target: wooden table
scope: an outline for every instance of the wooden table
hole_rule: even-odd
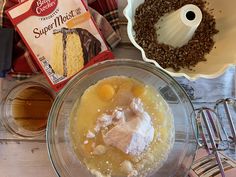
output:
[[[56,176],[48,158],[47,150],[46,146],[45,137],[40,137],[34,140],[21,139],[9,133],[4,127],[0,125],[0,177],[56,177]],[[184,78],[177,78],[180,84],[182,84],[190,95],[195,107],[206,106],[212,106],[217,99],[225,97],[235,97],[235,67],[232,67],[227,70],[225,74],[220,77],[216,79],[210,80],[204,79],[200,79],[194,82],[191,82]],[[141,59],[141,53],[131,45],[127,37],[126,30],[126,25],[121,26],[122,41],[120,45],[114,50],[114,53],[117,58],[124,58]],[[118,1],[120,9],[118,13],[122,14],[122,8],[126,5],[126,1]],[[126,22],[122,16],[121,21]],[[214,89],[214,92],[211,91]],[[1,82],[0,85],[2,87]]]

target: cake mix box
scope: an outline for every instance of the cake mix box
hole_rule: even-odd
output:
[[[21,36],[31,53],[43,71],[46,75],[52,86],[55,90],[59,90],[71,77],[87,66],[99,61],[113,58],[113,56],[106,45],[87,8],[83,1],[79,0],[28,0],[18,5],[7,11],[7,14],[16,28],[16,29]]]

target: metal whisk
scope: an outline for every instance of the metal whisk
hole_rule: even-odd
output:
[[[236,105],[236,99],[226,98],[228,99],[221,99],[217,101],[213,109],[205,107],[200,108],[195,110],[196,116],[199,132],[200,137],[199,144],[205,147],[208,153],[208,156],[195,162],[193,165],[192,169],[198,171],[200,176],[208,177],[209,176],[214,176],[220,173],[222,177],[225,177],[225,171],[236,167],[236,163],[228,157],[221,152],[228,150],[232,147],[235,151],[236,143],[236,133],[235,129],[236,121]],[[205,160],[206,163],[201,163],[199,162]]]
[[[229,129],[225,129],[227,128],[224,126],[223,127],[224,132],[226,135],[227,140],[232,143],[236,144],[236,131],[235,126],[236,122],[234,122],[232,115],[232,113],[235,113],[236,109],[236,100],[234,99],[229,98],[225,99],[222,99],[217,101],[216,104],[215,109],[218,115],[219,119],[220,120],[222,125],[229,125]],[[222,109],[222,105],[223,107],[225,109]],[[228,131],[229,130],[231,131]]]
[[[222,135],[221,137],[220,129],[219,125],[218,120],[214,111],[209,108],[201,108],[197,110],[197,117],[199,125],[200,134],[203,142],[206,147],[207,151],[208,151],[209,155],[214,154],[222,177],[225,177],[225,173],[223,164],[219,154],[218,150],[222,150],[218,148],[221,142],[223,142]]]

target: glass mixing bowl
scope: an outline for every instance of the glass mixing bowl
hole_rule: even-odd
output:
[[[91,177],[93,176],[82,162],[77,157],[72,147],[68,133],[68,127],[70,114],[74,105],[88,87],[100,80],[112,76],[127,76],[139,80],[145,84],[153,86],[163,97],[169,106],[173,114],[175,130],[175,141],[172,149],[169,154],[167,159],[162,167],[150,175],[153,177],[167,177],[178,176],[183,177],[187,175],[193,161],[197,147],[196,132],[195,133],[196,128],[194,116],[194,109],[188,96],[181,87],[172,77],[156,67],[150,64],[135,60],[118,59],[102,62],[94,65],[84,70],[75,76],[63,89],[58,95],[50,112],[48,121],[47,132],[47,141],[49,156],[53,166],[59,177]]]

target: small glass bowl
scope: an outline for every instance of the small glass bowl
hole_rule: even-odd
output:
[[[96,83],[100,80],[112,76],[125,76],[133,78],[153,87],[161,94],[171,109],[174,118],[175,134],[175,142],[172,149],[169,154],[168,158],[162,167],[150,175],[153,177],[159,176],[164,177],[180,176],[181,177],[186,176],[193,161],[197,147],[196,133],[195,131],[196,125],[194,120],[193,107],[189,98],[179,84],[169,75],[162,70],[150,64],[141,61],[124,59],[118,59],[116,60],[105,61],[94,65],[82,71],[71,80],[68,83],[58,95],[55,100],[49,116],[46,136],[49,156],[53,166],[58,176],[63,177],[92,177],[92,175],[77,157],[72,148],[68,132],[68,126],[70,114],[74,105],[88,87]]]
[[[55,97],[55,93],[45,84],[41,83],[38,81],[27,81],[29,82],[25,82],[18,84],[17,84],[13,87],[9,89],[1,102],[1,121],[5,128],[14,135],[15,135],[21,138],[29,138],[29,139],[45,134],[47,122],[46,115],[45,116],[45,123],[46,124],[41,127],[37,127],[37,125],[31,125],[33,122],[34,117],[28,118],[31,119],[30,121],[25,119],[28,117],[20,118],[26,120],[25,124],[26,123],[30,125],[27,126],[33,126],[37,128],[37,130],[31,130],[26,128],[19,124],[16,119],[14,114],[14,106],[20,102],[14,104],[14,100],[18,99],[22,99],[21,98],[17,98],[22,94],[27,94],[28,91],[29,93],[29,89],[34,89],[39,91],[39,89],[47,95],[50,99],[53,103],[53,101]],[[22,110],[23,105],[32,104],[32,102],[27,103],[27,101],[23,100],[18,100],[22,103],[20,103],[20,108],[22,108],[16,111],[19,112]],[[37,110],[32,110],[28,112],[27,113],[32,115],[31,111],[35,111]],[[50,106],[48,109],[48,114],[50,110]],[[23,110],[24,112],[23,114],[26,114],[25,111],[27,110]],[[35,99],[36,103],[33,104],[37,104],[37,99],[36,101]],[[28,108],[30,109],[30,105],[29,106]],[[44,120],[41,121],[44,122]],[[45,112],[47,111],[46,109]]]

